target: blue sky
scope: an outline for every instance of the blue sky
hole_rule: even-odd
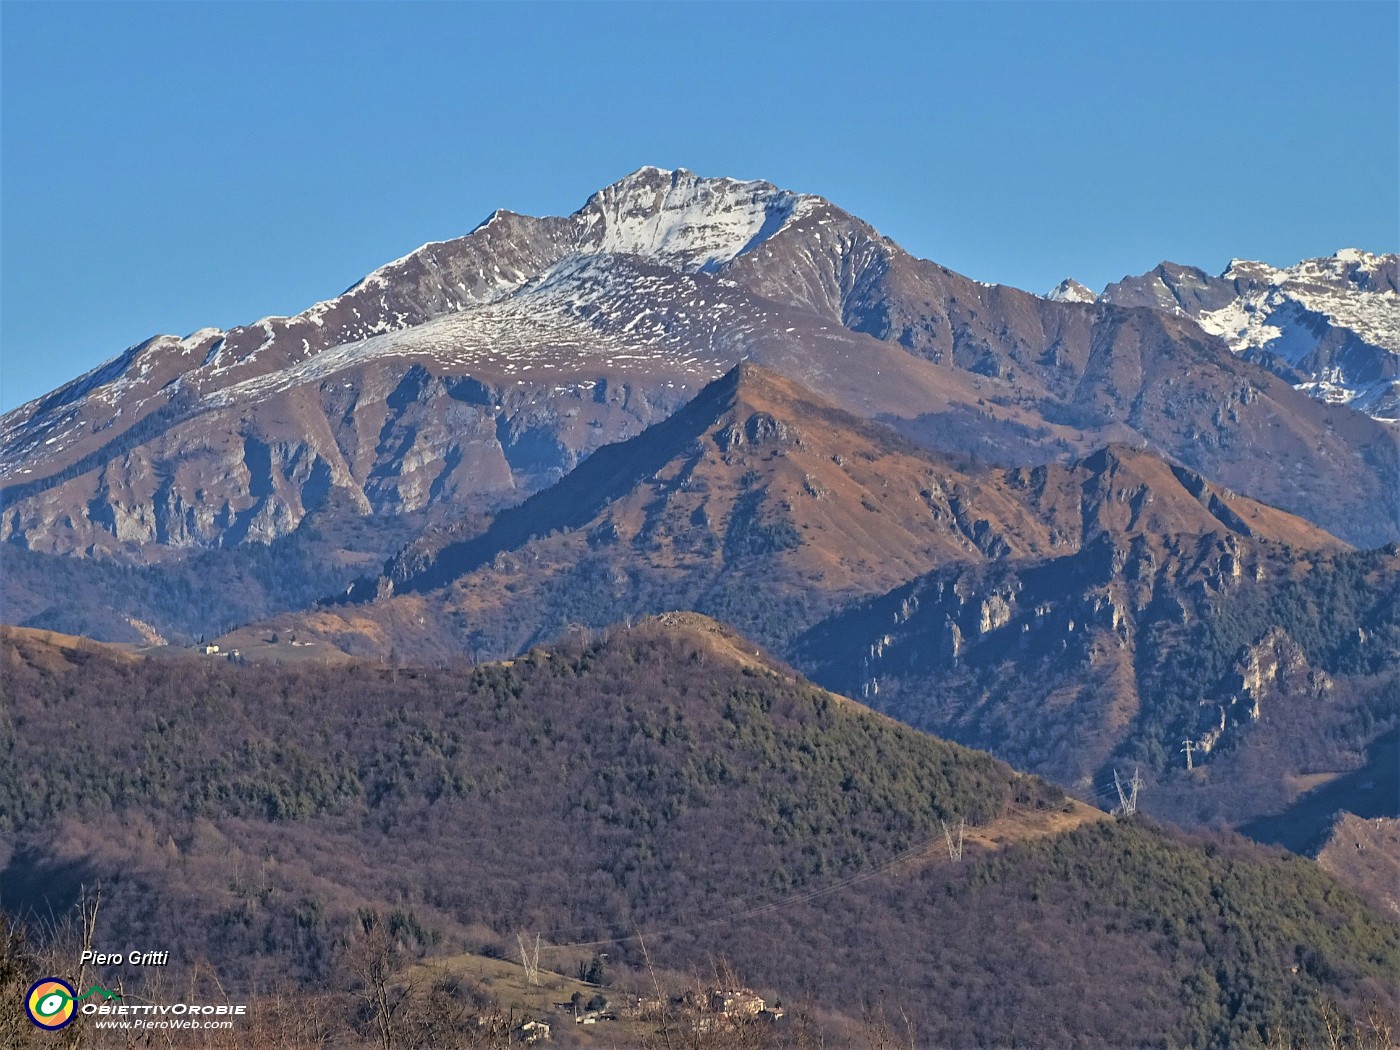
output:
[[[681,4],[36,4],[0,3],[3,91],[0,165],[0,408],[38,396],[150,334],[238,324],[300,310],[425,241],[464,234],[497,206],[534,214],[567,214],[596,189],[645,163],[772,182],[830,198],[918,254],[979,279],[1044,291],[1069,274],[1094,287],[1169,259],[1218,271],[1234,256],[1285,264],[1347,246],[1394,252],[1400,242],[1396,174],[1400,166],[1400,7],[1393,3]]]

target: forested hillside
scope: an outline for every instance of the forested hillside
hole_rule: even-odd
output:
[[[903,1011],[922,1045],[1241,1046],[1279,1035],[1317,1037],[1329,1010],[1358,1023],[1372,1005],[1394,1010],[1400,931],[1314,866],[1235,841],[1189,839],[1130,822],[1095,821],[1056,789],[990,759],[907,728],[816,688],[727,628],[688,613],[534,650],[517,661],[454,669],[241,666],[213,658],[143,658],[53,635],[5,632],[0,817],[5,823],[0,895],[11,914],[63,913],[82,885],[103,885],[102,937],[114,943],[169,943],[183,966],[209,959],[231,988],[288,976],[308,990],[342,987],[367,914],[382,915],[409,960],[464,948],[502,953],[517,930],[538,931],[553,951],[606,951],[620,975],[644,964],[636,934],[643,933],[655,964],[682,971],[723,955],[755,986],[851,1018]],[[963,859],[954,861],[943,836],[967,821]]]

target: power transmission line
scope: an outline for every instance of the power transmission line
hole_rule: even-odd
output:
[[[959,819],[956,847],[946,822],[941,822],[950,860],[954,862],[960,862],[962,858],[964,836],[965,820]]]
[[[1193,769],[1193,750],[1200,746],[1193,740],[1188,738],[1183,741],[1184,745],[1181,750],[1186,754],[1186,760],[1188,772]]]
[[[1142,783],[1139,770],[1135,767],[1134,773],[1127,792],[1126,792],[1115,767],[1114,772],[1114,783],[1119,800],[1119,805],[1114,811],[1115,815],[1130,817],[1134,815],[1136,811],[1139,793]]]
[[[539,985],[539,957],[541,941],[540,935],[536,935],[532,951],[528,946],[523,932],[517,932],[517,940],[520,951],[527,984],[534,985]]]

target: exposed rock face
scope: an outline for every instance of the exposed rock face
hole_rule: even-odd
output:
[[[1362,552],[1319,549],[1297,534],[1283,544],[1277,525],[1260,521],[1225,533],[1225,518],[1191,520],[1187,507],[1209,508],[1210,493],[1148,485],[1153,522],[1132,521],[1129,510],[1140,487],[1120,462],[1107,485],[1100,467],[1075,479],[1085,517],[1103,523],[1072,553],[1040,560],[943,567],[866,602],[853,604],[809,630],[793,646],[794,662],[816,681],[862,699],[893,717],[1005,757],[1113,805],[1112,770],[1140,768],[1148,777],[1147,811],[1184,823],[1237,822],[1254,834],[1298,848],[1279,812],[1312,786],[1379,807],[1364,814],[1392,813],[1395,802],[1393,760],[1400,636],[1394,595],[1400,587],[1400,550]],[[1046,485],[1039,507],[1071,504],[1052,495],[1068,479]],[[1309,821],[1331,817],[1325,798],[1309,804]],[[1127,512],[1115,521],[1100,516],[1109,508]],[[1367,751],[1383,757],[1357,770]]]
[[[334,382],[288,392],[279,412],[250,419],[234,405],[202,413],[166,431],[161,440],[134,446],[82,473],[11,486],[0,526],[0,539],[51,552],[90,551],[124,552],[136,558],[144,546],[200,548],[270,540],[289,532],[337,492],[350,510],[364,514],[398,514],[444,503],[478,511],[494,509],[560,477],[601,444],[640,429],[678,407],[685,395],[596,381],[554,385],[546,399],[536,389],[433,374],[420,364],[403,371],[371,366],[349,369]]]
[[[1021,764],[1087,791],[1112,757],[1150,734],[1161,767],[1186,766],[1178,751],[1189,738],[1197,767],[1224,743],[1236,742],[1278,692],[1326,700],[1332,681],[1277,627],[1201,660],[1222,662],[1193,693],[1169,692],[1164,662],[1193,674],[1189,650],[1218,609],[1249,600],[1244,589],[1265,586],[1305,551],[1337,551],[1321,532],[1213,486],[1199,475],[1125,449],[1106,449],[1074,465],[1005,471],[1004,476],[1067,552],[1032,562],[1007,558],[983,567],[944,567],[814,626],[797,644],[795,661],[818,681],[867,700],[901,720],[1013,757]]]
[[[1400,255],[1376,255],[1351,249],[1280,270],[1262,263],[1236,260],[1217,278],[1198,269],[1165,262],[1147,274],[1109,285],[1099,300],[1125,306],[1145,306],[1191,317],[1210,333],[1220,336],[1235,352],[1263,364],[1314,397],[1330,402],[1349,404],[1376,417],[1400,424]]]
[[[1281,628],[1273,627],[1258,642],[1243,651],[1236,666],[1239,692],[1256,706],[1262,696],[1277,687],[1286,687],[1290,681],[1306,668],[1306,655]]]
[[[1012,607],[1003,595],[993,593],[981,602],[980,617],[978,628],[979,634],[985,635],[1004,625],[1012,618]]]
[[[1278,692],[1307,693],[1322,701],[1334,682],[1325,672],[1309,667],[1306,653],[1284,630],[1275,626],[1268,629],[1258,641],[1242,648],[1219,702],[1215,699],[1201,700],[1202,715],[1197,724],[1199,735],[1194,744],[1202,755],[1208,755],[1227,732],[1249,721],[1256,722],[1262,718],[1265,699]],[[1238,579],[1237,570],[1229,578]],[[1215,721],[1216,710],[1219,714],[1218,725]]]
[[[157,549],[223,546],[282,535],[329,499],[349,513],[385,515],[431,507],[444,513],[495,509],[543,487],[604,444],[628,438],[685,403],[704,384],[746,358],[793,377],[851,411],[890,422],[924,445],[1004,463],[1046,462],[1126,439],[1163,451],[1215,480],[1311,518],[1355,543],[1376,544],[1400,537],[1400,454],[1389,430],[1355,413],[1305,398],[1278,377],[1241,359],[1187,318],[1100,302],[1050,301],[1005,287],[988,287],[912,257],[864,223],[823,200],[770,186],[645,168],[605,189],[568,218],[535,218],[498,211],[468,236],[424,246],[298,316],[147,340],[94,371],[0,418],[0,539],[44,551],[152,557]],[[1381,270],[1366,294],[1385,294]],[[757,430],[746,441],[786,440]]]

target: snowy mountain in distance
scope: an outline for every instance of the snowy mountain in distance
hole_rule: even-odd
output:
[[[1266,366],[1315,398],[1356,408],[1382,420],[1400,423],[1400,256],[1344,249],[1328,257],[1308,259],[1286,269],[1237,259],[1217,278],[1198,269],[1164,263],[1143,276],[1126,278],[1106,288],[1100,301],[1127,306],[1148,306],[1191,317],[1208,332],[1222,338],[1232,350]]]
[[[61,405],[74,422],[73,405],[94,399],[108,406],[155,390],[204,397],[217,390],[224,401],[259,395],[309,378],[301,364],[333,347],[355,347],[355,351],[321,361],[309,377],[336,371],[349,357],[359,360],[405,352],[405,341],[381,338],[447,317],[472,319],[445,332],[447,343],[462,344],[469,358],[487,347],[508,358],[512,344],[535,345],[530,319],[555,309],[565,328],[598,329],[570,285],[577,280],[607,294],[602,285],[627,286],[638,299],[658,290],[624,275],[613,282],[586,267],[589,259],[619,255],[646,257],[682,274],[711,271],[770,236],[818,200],[781,191],[766,183],[690,177],[677,181],[657,168],[644,168],[596,194],[570,219],[536,219],[498,210],[464,239],[430,243],[366,276],[340,296],[318,303],[294,317],[268,317],[228,332],[208,327],[185,337],[158,335],[55,392],[10,414],[0,438],[8,453],[17,422],[46,418],[44,442],[50,453],[63,446],[71,431],[55,427],[52,409]],[[523,310],[501,307],[512,300],[527,304]],[[426,344],[441,350],[436,330]],[[698,309],[709,306],[702,295],[693,302]]]
[[[283,535],[338,491],[359,513],[393,513],[464,499],[486,509],[514,501],[560,475],[599,445],[626,437],[673,410],[746,353],[742,332],[771,327],[770,312],[710,274],[819,202],[772,186],[644,168],[595,194],[572,217],[539,219],[498,210],[464,238],[428,244],[372,272],[342,294],[291,317],[269,317],[239,328],[152,337],[54,392],[0,417],[0,471],[7,510],[0,536],[48,550],[118,550],[136,543],[200,547]]]
[[[1084,285],[1070,278],[1066,278],[1047,294],[1046,298],[1055,301],[1066,302],[1089,303],[1097,301],[1098,296]]]
[[[1400,539],[1400,523],[1382,495],[1397,489],[1394,441],[1374,420],[1309,399],[1263,368],[1242,360],[1184,315],[1044,298],[977,281],[911,255],[863,221],[821,198],[771,185],[646,167],[598,191],[570,216],[533,217],[499,210],[465,236],[424,245],[298,315],[145,340],[61,388],[0,417],[0,541],[47,553],[146,561],[182,551],[268,541],[295,531],[310,515],[385,519],[420,511],[443,520],[496,511],[550,485],[601,446],[634,436],[688,402],[704,385],[746,359],[793,379],[844,409],[890,424],[924,446],[1007,466],[1065,460],[1114,442],[1152,448],[1237,491],[1303,515],[1357,544]],[[1281,454],[1303,465],[1291,474],[1269,469]]]

